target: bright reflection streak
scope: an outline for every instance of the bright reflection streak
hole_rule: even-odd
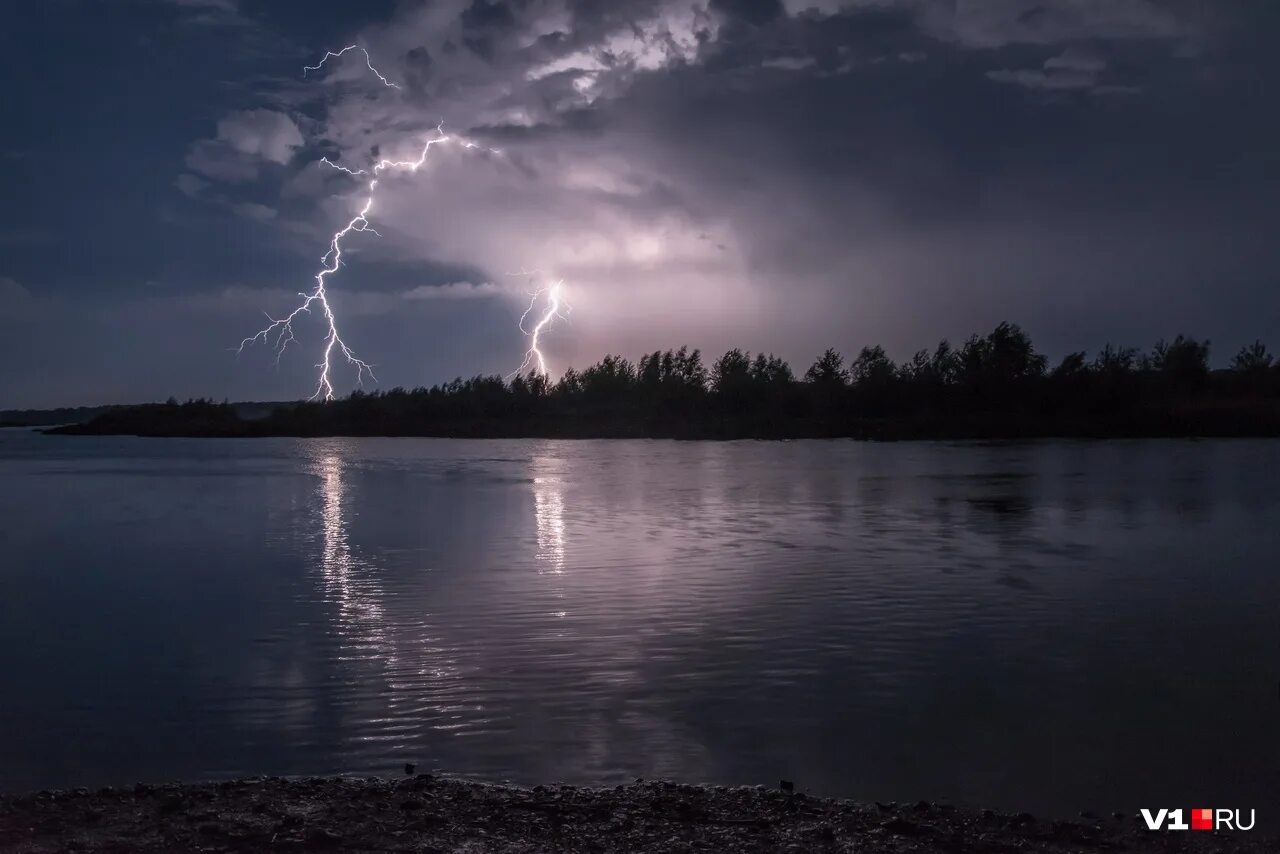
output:
[[[561,481],[555,477],[535,477],[534,482],[534,492],[537,545],[536,559],[546,567],[539,572],[563,573],[566,561],[565,542],[564,501]]]
[[[546,573],[558,575],[563,573],[566,563],[566,537],[564,479],[565,459],[549,448],[549,453],[536,453],[530,461],[531,473],[533,477],[533,494],[537,545],[534,557],[538,564],[540,574]]]
[[[408,619],[404,613],[388,613],[388,606],[395,607],[394,593],[386,588],[378,566],[360,557],[350,543],[346,515],[348,504],[346,473],[348,466],[341,449],[324,449],[315,462],[319,479],[322,595],[324,599],[338,607],[331,632],[340,645],[335,659],[358,665],[369,663],[379,670],[385,685],[378,697],[370,700],[378,709],[365,713],[355,740],[383,742],[392,753],[409,748],[416,733],[424,727],[445,731],[461,727],[457,699],[447,689],[458,687],[459,669],[450,652],[423,619]],[[477,703],[471,710],[480,711],[484,707]]]
[[[325,597],[338,606],[337,634],[345,641],[350,641],[356,649],[366,651],[358,657],[367,658],[370,652],[390,666],[396,663],[395,646],[387,635],[385,611],[378,600],[380,592],[370,578],[359,578],[360,566],[350,548],[344,515],[344,501],[343,460],[338,453],[326,452],[318,460],[318,469],[321,480],[321,529],[322,537],[321,568]]]

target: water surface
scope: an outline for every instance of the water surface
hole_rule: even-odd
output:
[[[607,784],[640,777],[773,785],[785,777],[816,793],[871,799],[947,798],[957,803],[1070,815],[1078,810],[1197,805],[1252,807],[1280,802],[1280,573],[1280,443],[1268,441],[949,443],[381,440],[158,440],[46,436],[0,431],[0,790],[274,773],[398,773],[404,761],[487,780]]]

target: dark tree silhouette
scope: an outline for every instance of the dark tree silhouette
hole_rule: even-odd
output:
[[[888,438],[1152,435],[1280,435],[1280,369],[1260,341],[1239,351],[1228,370],[1209,371],[1209,342],[1180,335],[1141,357],[1136,349],[1107,344],[1091,361],[1085,352],[1071,352],[1051,371],[1022,328],[1006,321],[987,334],[971,336],[957,351],[944,339],[933,351],[919,350],[899,367],[879,345],[862,346],[848,369],[837,349],[825,350],[798,381],[787,363],[774,355],[733,349],[705,367],[700,351],[684,347],[645,353],[636,364],[617,354],[579,371],[569,368],[557,382],[535,372],[514,377],[478,376],[424,388],[354,393],[344,400],[280,405],[263,418],[241,418],[233,406],[201,400],[112,408],[86,424],[58,429],[62,432],[229,436],[330,435],[765,437],[847,436]]]
[[[740,395],[754,383],[751,373],[752,364],[749,354],[735,348],[727,352],[715,362],[711,371],[711,388],[715,393],[725,395]]]
[[[1152,368],[1168,377],[1174,383],[1186,385],[1198,383],[1208,376],[1209,370],[1208,361],[1211,343],[1206,339],[1203,343],[1180,334],[1171,342],[1157,341],[1150,358]]]
[[[1267,351],[1267,347],[1260,341],[1255,341],[1251,346],[1243,347],[1233,359],[1231,369],[1243,374],[1256,375],[1265,374],[1273,365],[1273,356]]]
[[[987,337],[971,336],[962,347],[958,355],[961,379],[965,384],[996,390],[1004,390],[1021,380],[1036,378],[1044,374],[1047,362],[1044,356],[1036,353],[1029,337],[1019,326],[1003,321]]]
[[[805,381],[811,383],[829,388],[842,387],[848,383],[848,373],[844,366],[843,356],[833,348],[829,348],[810,366],[805,375]]]
[[[770,387],[786,387],[795,381],[790,367],[785,361],[771,353],[766,356],[764,353],[758,353],[752,364],[751,371],[751,376],[754,383]]]
[[[850,367],[849,373],[851,381],[855,387],[882,389],[889,387],[897,377],[897,368],[894,363],[887,355],[880,345],[869,347],[863,347]]]
[[[1084,376],[1088,370],[1088,366],[1086,352],[1078,351],[1066,355],[1055,369],[1051,372],[1051,376],[1059,380],[1075,379]]]
[[[1122,375],[1130,373],[1138,363],[1138,351],[1134,348],[1114,347],[1111,343],[1107,343],[1095,359],[1092,368],[1097,372],[1110,375]]]

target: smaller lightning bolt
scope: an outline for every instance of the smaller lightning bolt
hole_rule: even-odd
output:
[[[568,320],[568,313],[562,313],[562,308],[567,312],[571,312],[572,308],[562,297],[563,280],[558,280],[551,285],[532,292],[529,306],[521,317],[518,325],[521,332],[530,337],[530,345],[520,366],[506,378],[510,379],[522,373],[532,364],[537,363],[537,373],[549,376],[546,360],[540,348],[540,339],[542,334],[555,319]],[[532,329],[526,329],[525,324],[529,316],[534,310],[539,298],[546,295],[546,309]]]
[[[330,58],[338,58],[350,51],[357,50],[365,54],[367,67],[388,88],[401,89],[399,85],[391,82],[372,65],[371,57],[366,49],[356,44],[352,44],[336,52],[328,51],[316,66],[304,66],[303,72],[305,76],[308,71],[319,71]]]
[[[320,162],[333,168],[353,176],[358,176],[367,175],[369,171],[362,169],[358,170],[354,170],[331,161],[326,157],[322,157]]]

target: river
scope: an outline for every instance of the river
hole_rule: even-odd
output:
[[[811,793],[883,800],[945,799],[958,804],[1070,816],[1078,811],[1190,806],[1260,807],[1280,801],[1280,442],[1243,440],[982,443],[730,442],[361,439],[171,440],[47,436],[0,430],[0,790],[260,774],[399,774],[404,763],[490,781],[610,784],[638,777],[774,785],[784,777]]]

